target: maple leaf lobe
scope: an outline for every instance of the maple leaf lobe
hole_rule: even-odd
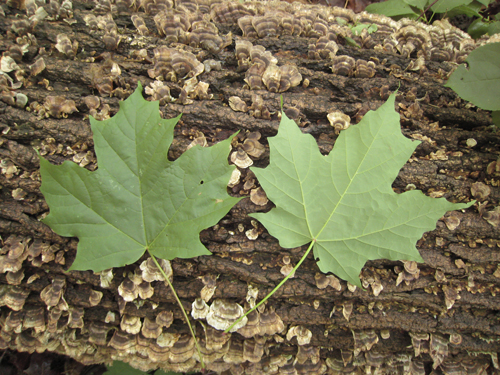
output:
[[[142,87],[139,83],[137,90],[126,100],[120,103],[120,110],[113,118],[103,121],[91,120],[96,156],[99,163],[97,171],[91,172],[67,160],[58,167],[40,157],[42,181],[41,190],[50,208],[50,213],[44,220],[55,232],[63,236],[75,236],[79,238],[77,255],[71,269],[76,270],[90,269],[96,272],[133,263],[141,257],[146,250],[163,259],[186,258],[211,254],[199,240],[199,231],[217,223],[239,199],[227,196],[226,185],[233,168],[226,163],[230,145],[230,138],[209,148],[195,147],[188,150],[175,161],[169,161],[167,155],[173,139],[173,130],[180,117],[172,119],[160,119],[159,102],[147,102],[142,96]]]
[[[423,261],[415,245],[424,232],[434,229],[437,221],[446,211],[468,207],[472,202],[468,204],[454,204],[442,199],[429,198],[419,191],[396,194],[392,189],[392,183],[419,143],[402,136],[398,113],[394,110],[395,94],[392,94],[386,103],[377,110],[368,112],[360,123],[341,132],[330,155],[322,156],[313,136],[301,132],[297,125],[283,114],[277,136],[269,138],[270,152],[270,165],[265,169],[251,168],[271,201],[277,206],[269,212],[250,215],[259,220],[284,248],[298,247],[315,240],[313,250],[321,272],[331,272],[355,285],[360,286],[359,273],[367,260],[382,259]]]

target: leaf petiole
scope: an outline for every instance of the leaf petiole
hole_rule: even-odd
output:
[[[238,323],[245,317],[264,303],[280,288],[291,276],[295,274],[296,270],[297,270],[308,255],[316,241],[314,240],[310,243],[308,248],[302,257],[296,265],[292,270],[279,284],[254,307],[248,311],[228,328],[223,332],[227,333]]]
[[[195,341],[196,348],[200,359],[200,363],[203,370],[205,367],[202,354],[200,349],[199,344],[193,329],[190,322],[189,318],[176,292],[168,277],[160,265],[157,261],[156,257],[147,249],[148,253],[152,258],[155,264],[168,284],[179,306],[180,307],[188,325],[191,334]]]

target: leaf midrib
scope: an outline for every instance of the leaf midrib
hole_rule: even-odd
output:
[[[313,237],[313,240],[316,241],[328,224],[335,213],[338,207],[344,198],[352,183],[356,177],[361,166],[364,162],[371,149],[381,130],[381,127],[379,126],[375,135],[372,139],[371,143],[364,154],[362,159],[357,168],[353,176],[350,180],[349,183],[342,194],[341,194],[340,198],[334,208],[333,208],[331,213],[327,220],[325,221],[323,226],[315,237]],[[348,154],[347,147],[344,147],[346,154],[346,168],[347,166]]]

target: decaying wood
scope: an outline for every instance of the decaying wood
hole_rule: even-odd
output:
[[[196,352],[172,294],[161,281],[153,281],[154,296],[125,303],[117,290],[130,272],[139,272],[141,262],[111,271],[114,277],[106,287],[93,272],[65,272],[76,255],[77,240],[59,237],[39,220],[49,211],[41,193],[36,150],[55,164],[74,159],[92,170],[97,169],[85,97],[97,95],[101,104],[93,114],[105,118],[102,109],[108,105],[110,116],[118,111],[118,102],[135,90],[138,80],[147,88],[154,80],[150,72],[154,65],[154,49],[162,45],[193,52],[198,61],[220,60],[222,69],[204,72],[196,77],[210,86],[205,99],[181,99],[186,79],[165,80],[175,101],[161,106],[165,119],[182,114],[169,155],[176,159],[201,132],[211,145],[237,132],[261,132],[265,152],[254,160],[254,166],[265,167],[270,161],[266,138],[276,134],[280,113],[280,94],[286,109],[295,108],[302,131],[314,135],[323,154],[331,151],[338,133],[330,124],[326,114],[337,110],[349,115],[354,126],[368,110],[379,108],[389,93],[398,89],[397,103],[404,135],[422,141],[392,186],[397,193],[416,188],[429,195],[464,203],[476,198],[478,203],[463,212],[449,212],[416,244],[426,264],[416,264],[381,260],[368,262],[360,275],[367,290],[356,289],[343,282],[318,289],[321,275],[311,256],[260,312],[260,332],[243,336],[240,331],[226,336],[218,335],[203,318],[195,325],[209,370],[234,374],[338,374],[342,373],[425,374],[437,368],[445,374],[498,374],[500,287],[500,245],[498,203],[500,198],[498,158],[500,139],[489,114],[465,103],[443,85],[461,53],[457,43],[452,61],[432,62],[426,46],[407,55],[372,47],[383,44],[384,36],[374,32],[371,48],[350,47],[344,40],[349,34],[344,27],[337,37],[338,54],[374,62],[373,78],[332,74],[332,58],[313,54],[318,36],[296,35],[245,39],[262,46],[282,64],[295,64],[302,77],[301,84],[282,93],[249,89],[235,53],[235,38],[218,50],[169,42],[159,35],[152,15],[136,9],[150,32],[140,36],[130,17],[134,12],[122,3],[112,10],[116,33],[85,25],[84,16],[108,14],[110,4],[102,0],[98,5],[74,1],[72,17],[50,14],[49,18],[29,24],[26,33],[12,29],[19,20],[27,19],[26,11],[3,6],[6,16],[0,20],[3,37],[0,47],[5,56],[13,53],[13,46],[29,44],[23,57],[17,61],[19,69],[6,73],[22,87],[2,86],[0,155],[1,169],[0,232],[3,240],[1,286],[0,348],[31,352],[48,350],[68,355],[85,364],[124,360],[143,370],[161,368],[182,371],[199,369]],[[188,311],[211,277],[216,287],[208,305],[220,300],[245,305],[249,287],[257,289],[261,299],[284,277],[280,270],[287,263],[296,264],[306,248],[284,249],[247,215],[272,209],[272,202],[259,206],[249,200],[250,190],[259,186],[257,181],[243,185],[252,178],[248,168],[240,168],[242,176],[228,192],[246,197],[215,227],[201,232],[200,239],[214,255],[172,262],[174,286]],[[230,97],[237,96],[250,107],[255,94],[261,95],[268,114],[257,118],[249,112],[236,112],[228,105]],[[144,338],[145,329],[162,312],[173,312],[173,323]],[[77,111],[59,112],[48,104],[48,96],[61,96],[75,103]],[[236,23],[218,24],[219,35],[244,39]],[[99,81],[115,62],[120,69],[107,92]],[[301,10],[321,20],[331,9],[301,5]],[[266,2],[233,6],[263,15]],[[36,76],[30,67],[42,56],[46,67]],[[27,106],[15,106],[15,93],[27,95]],[[74,45],[57,48],[64,33]],[[292,13],[297,5],[272,5]],[[251,241],[245,232],[253,228],[259,236]],[[14,271],[17,256],[24,276]],[[171,342],[157,344],[159,332]],[[417,56],[424,56],[424,65],[416,69]],[[124,327],[129,321],[142,330]],[[108,39],[120,38],[118,47]],[[137,53],[145,48],[146,56]]]

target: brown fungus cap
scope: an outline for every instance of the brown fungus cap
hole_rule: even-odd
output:
[[[173,322],[173,312],[171,311],[162,311],[157,314],[155,320],[158,325],[162,327],[168,328]]]
[[[141,331],[142,335],[147,338],[157,339],[162,332],[162,327],[153,319],[146,317],[142,326]]]
[[[211,305],[208,313],[206,317],[207,323],[213,327],[219,330],[225,330],[231,326],[235,322],[244,314],[243,307],[235,303],[230,302],[219,299],[216,299]],[[237,331],[240,328],[246,325],[248,319],[245,317],[237,324],[231,329],[231,332]]]
[[[142,271],[142,279],[148,282],[159,281],[163,281],[165,280],[162,274],[158,269],[152,258],[149,258],[141,263],[140,268]],[[165,273],[169,278],[170,282],[173,280],[173,274],[171,266],[169,261],[164,259],[158,259],[159,264]]]
[[[283,331],[285,327],[282,320],[272,307],[265,311],[260,314],[260,331],[259,335],[263,336],[264,335],[273,335],[279,333]]]

